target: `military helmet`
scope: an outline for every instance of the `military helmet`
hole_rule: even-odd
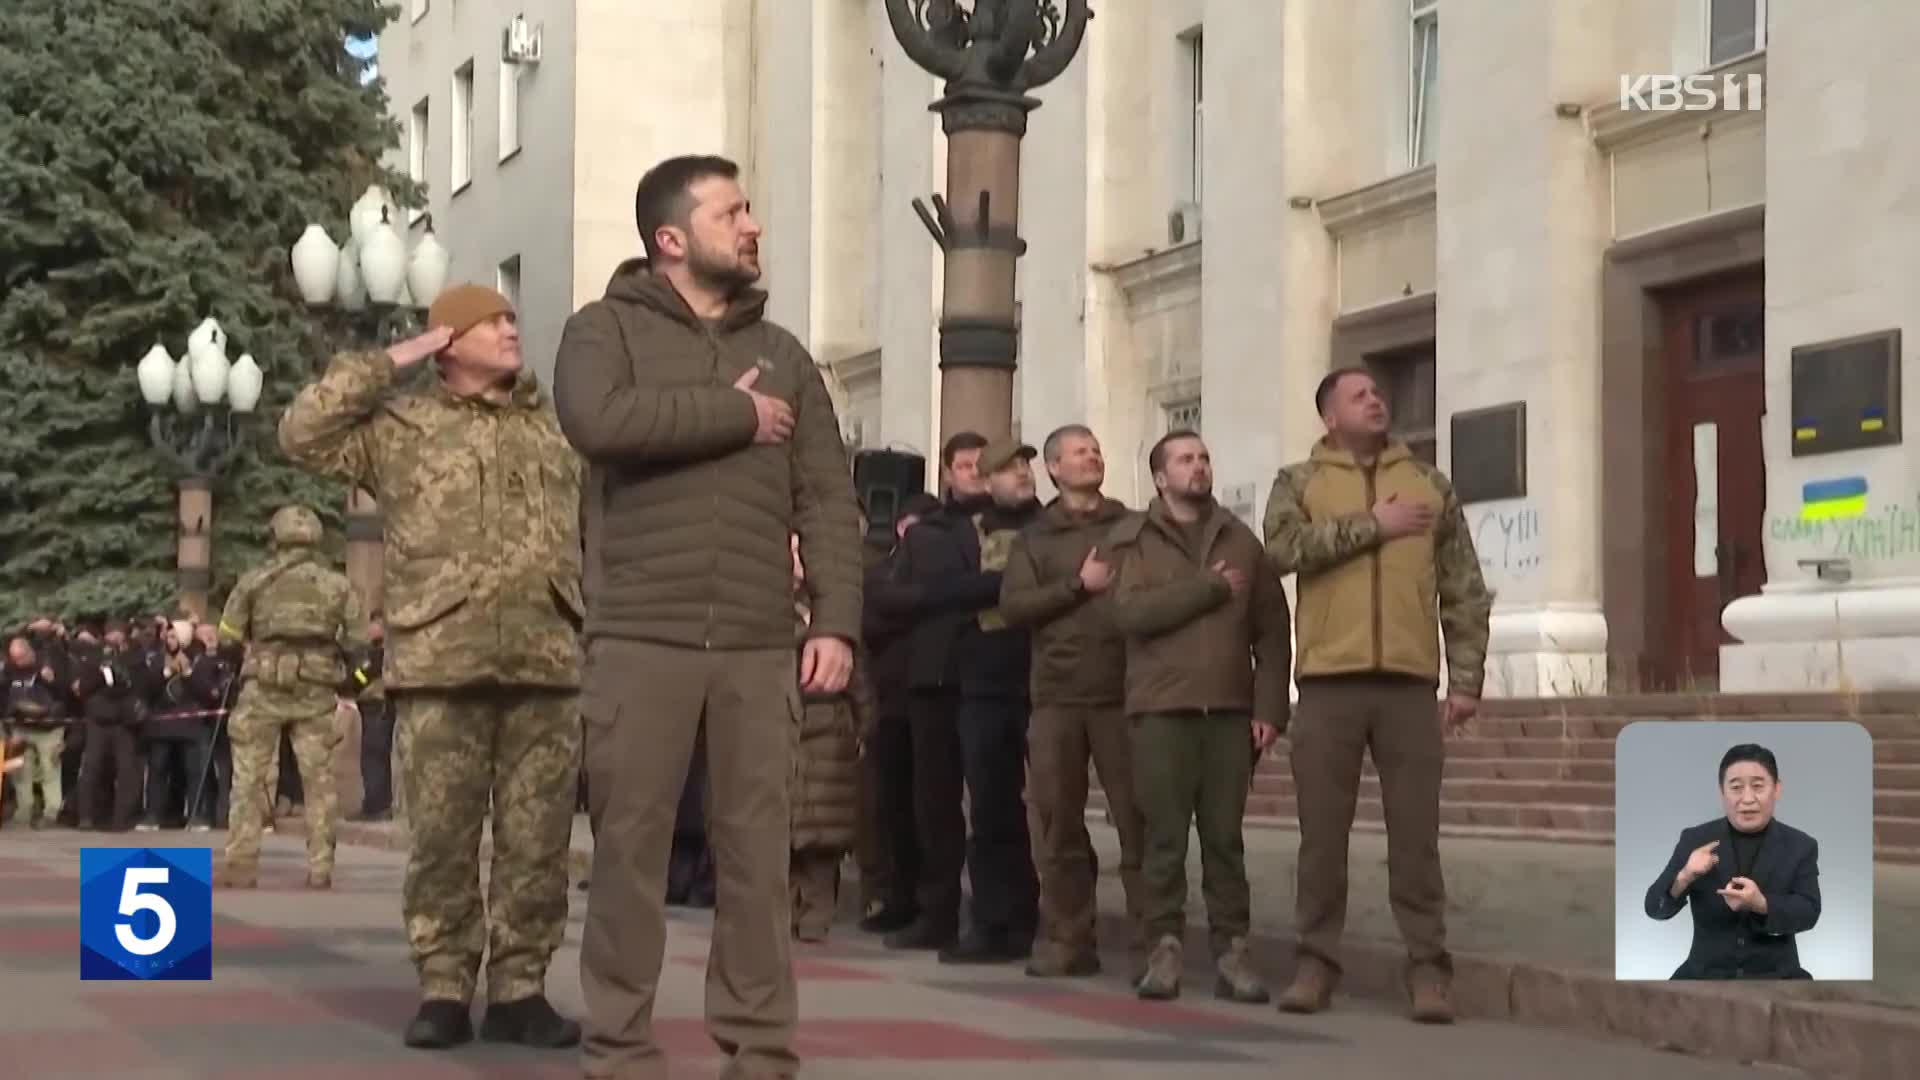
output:
[[[312,510],[302,506],[286,506],[275,512],[270,521],[270,536],[277,547],[306,546],[318,545],[322,537],[322,526],[318,517]]]

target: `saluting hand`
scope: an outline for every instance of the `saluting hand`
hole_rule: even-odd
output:
[[[848,643],[837,638],[815,637],[807,640],[802,648],[800,679],[803,691],[816,694],[835,694],[844,691],[850,680],[853,662],[852,649]]]
[[[394,344],[387,349],[387,354],[397,370],[404,370],[446,348],[451,342],[453,334],[449,327],[440,326],[431,329],[420,335]]]

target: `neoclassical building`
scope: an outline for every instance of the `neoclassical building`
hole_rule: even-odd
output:
[[[1275,467],[1306,452],[1319,430],[1311,390],[1332,365],[1369,364],[1389,388],[1403,436],[1456,476],[1496,603],[1492,691],[1530,696],[1691,687],[1786,690],[1920,685],[1920,457],[1901,440],[1904,404],[1920,404],[1920,379],[1901,379],[1905,322],[1920,275],[1920,136],[1905,119],[1920,88],[1920,7],[1897,0],[1822,5],[1786,0],[1105,0],[1070,71],[1038,92],[1023,159],[1020,365],[1015,421],[1030,440],[1067,421],[1089,422],[1107,445],[1113,494],[1137,502],[1151,493],[1144,452],[1170,426],[1197,426],[1212,444],[1221,499],[1256,523]],[[466,186],[450,196],[439,133],[414,156],[462,272],[481,277],[513,257],[535,357],[548,364],[559,322],[635,250],[630,197],[640,170],[673,152],[718,151],[742,161],[762,223],[773,315],[807,339],[841,395],[851,442],[930,453],[937,429],[939,257],[909,202],[944,188],[944,142],[928,105],[940,90],[892,41],[880,0],[717,0],[697,5],[575,0],[539,7],[546,43],[537,75],[540,120],[519,119],[520,174],[471,135]],[[459,98],[457,68],[496,71],[507,3],[408,0],[418,10],[382,37],[380,62],[401,112]],[[1702,73],[1765,92],[1691,111],[1653,111],[1624,100],[1623,79]],[[484,86],[464,92],[473,132],[500,127],[485,110],[508,97]]]

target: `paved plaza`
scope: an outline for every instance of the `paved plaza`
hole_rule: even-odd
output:
[[[405,1049],[397,1035],[416,1002],[397,905],[403,857],[391,851],[343,845],[335,892],[306,892],[297,837],[268,836],[259,891],[215,895],[215,977],[211,983],[80,982],[78,973],[78,850],[84,845],[209,842],[175,833],[146,837],[6,830],[0,844],[0,1076],[30,1078],[111,1077],[120,1080],[242,1078],[388,1080],[473,1077],[558,1078],[579,1075],[575,1055],[472,1045],[439,1055]],[[821,1080],[974,1080],[985,1078],[1233,1080],[1337,1072],[1347,1080],[1421,1075],[1422,1080],[1512,1078],[1684,1080],[1754,1076],[1754,1067],[1692,1059],[1620,1043],[1488,1022],[1425,1029],[1371,1002],[1342,999],[1333,1014],[1305,1019],[1212,1001],[1204,972],[1191,973],[1189,998],[1174,1004],[1138,1003],[1116,976],[1066,983],[1032,981],[1013,968],[955,969],[926,956],[890,954],[848,926],[827,946],[801,948],[804,1076]],[[715,1078],[721,1063],[699,1020],[709,922],[689,912],[674,919],[658,1016],[677,1078]],[[577,949],[585,898],[576,891],[567,945],[556,959],[549,990],[561,1010],[578,1015]],[[1800,1076],[1769,1067],[1763,1075]]]

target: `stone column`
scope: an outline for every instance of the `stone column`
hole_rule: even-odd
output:
[[[360,602],[363,613],[378,610],[383,602],[383,522],[377,502],[367,491],[357,489],[349,493],[345,517],[346,572]]]
[[[211,563],[212,514],[213,510],[212,481],[211,477],[190,475],[182,478],[178,485],[177,573],[177,607],[197,621],[204,621],[208,618],[209,594],[212,582]]]
[[[1579,121],[1557,115],[1551,101],[1600,101],[1617,92],[1618,63],[1611,38],[1593,33],[1607,24],[1608,0],[1562,0],[1548,4],[1445,7],[1439,102],[1457,104],[1436,128],[1438,172],[1437,310],[1438,380],[1436,419],[1443,466],[1454,460],[1450,419],[1455,412],[1525,402],[1525,494],[1466,507],[1485,575],[1496,594],[1485,688],[1493,696],[1550,696],[1605,692],[1607,624],[1600,605],[1600,514],[1605,506],[1598,459],[1601,295],[1596,283],[1607,240],[1608,173]]]
[[[1888,44],[1920,36],[1920,10],[1908,5],[1839,5],[1828,8],[1775,4],[1766,74],[1766,413],[1763,420],[1768,526],[1764,544],[1768,580],[1761,595],[1736,600],[1723,612],[1723,626],[1740,644],[1722,646],[1721,687],[1729,691],[1778,692],[1915,688],[1920,680],[1920,466],[1909,421],[1905,443],[1794,457],[1791,352],[1798,346],[1899,329],[1911,343],[1912,282],[1920,277],[1920,248],[1913,243],[1920,197],[1920,142],[1875,134],[1903,128],[1904,105],[1920,92],[1920,70]],[[1866,513],[1858,517],[1807,521],[1802,516],[1803,487],[1817,481],[1858,477],[1867,483]],[[1909,419],[1920,414],[1920,381],[1910,364],[1899,382],[1902,410]]]
[[[346,571],[363,615],[380,609],[383,602],[383,524],[378,504],[369,492],[355,488],[349,493],[345,521],[346,549]],[[334,766],[337,792],[343,816],[358,813],[363,801],[364,785],[360,763],[361,729],[357,716],[347,713],[340,720],[342,738],[335,752]]]

